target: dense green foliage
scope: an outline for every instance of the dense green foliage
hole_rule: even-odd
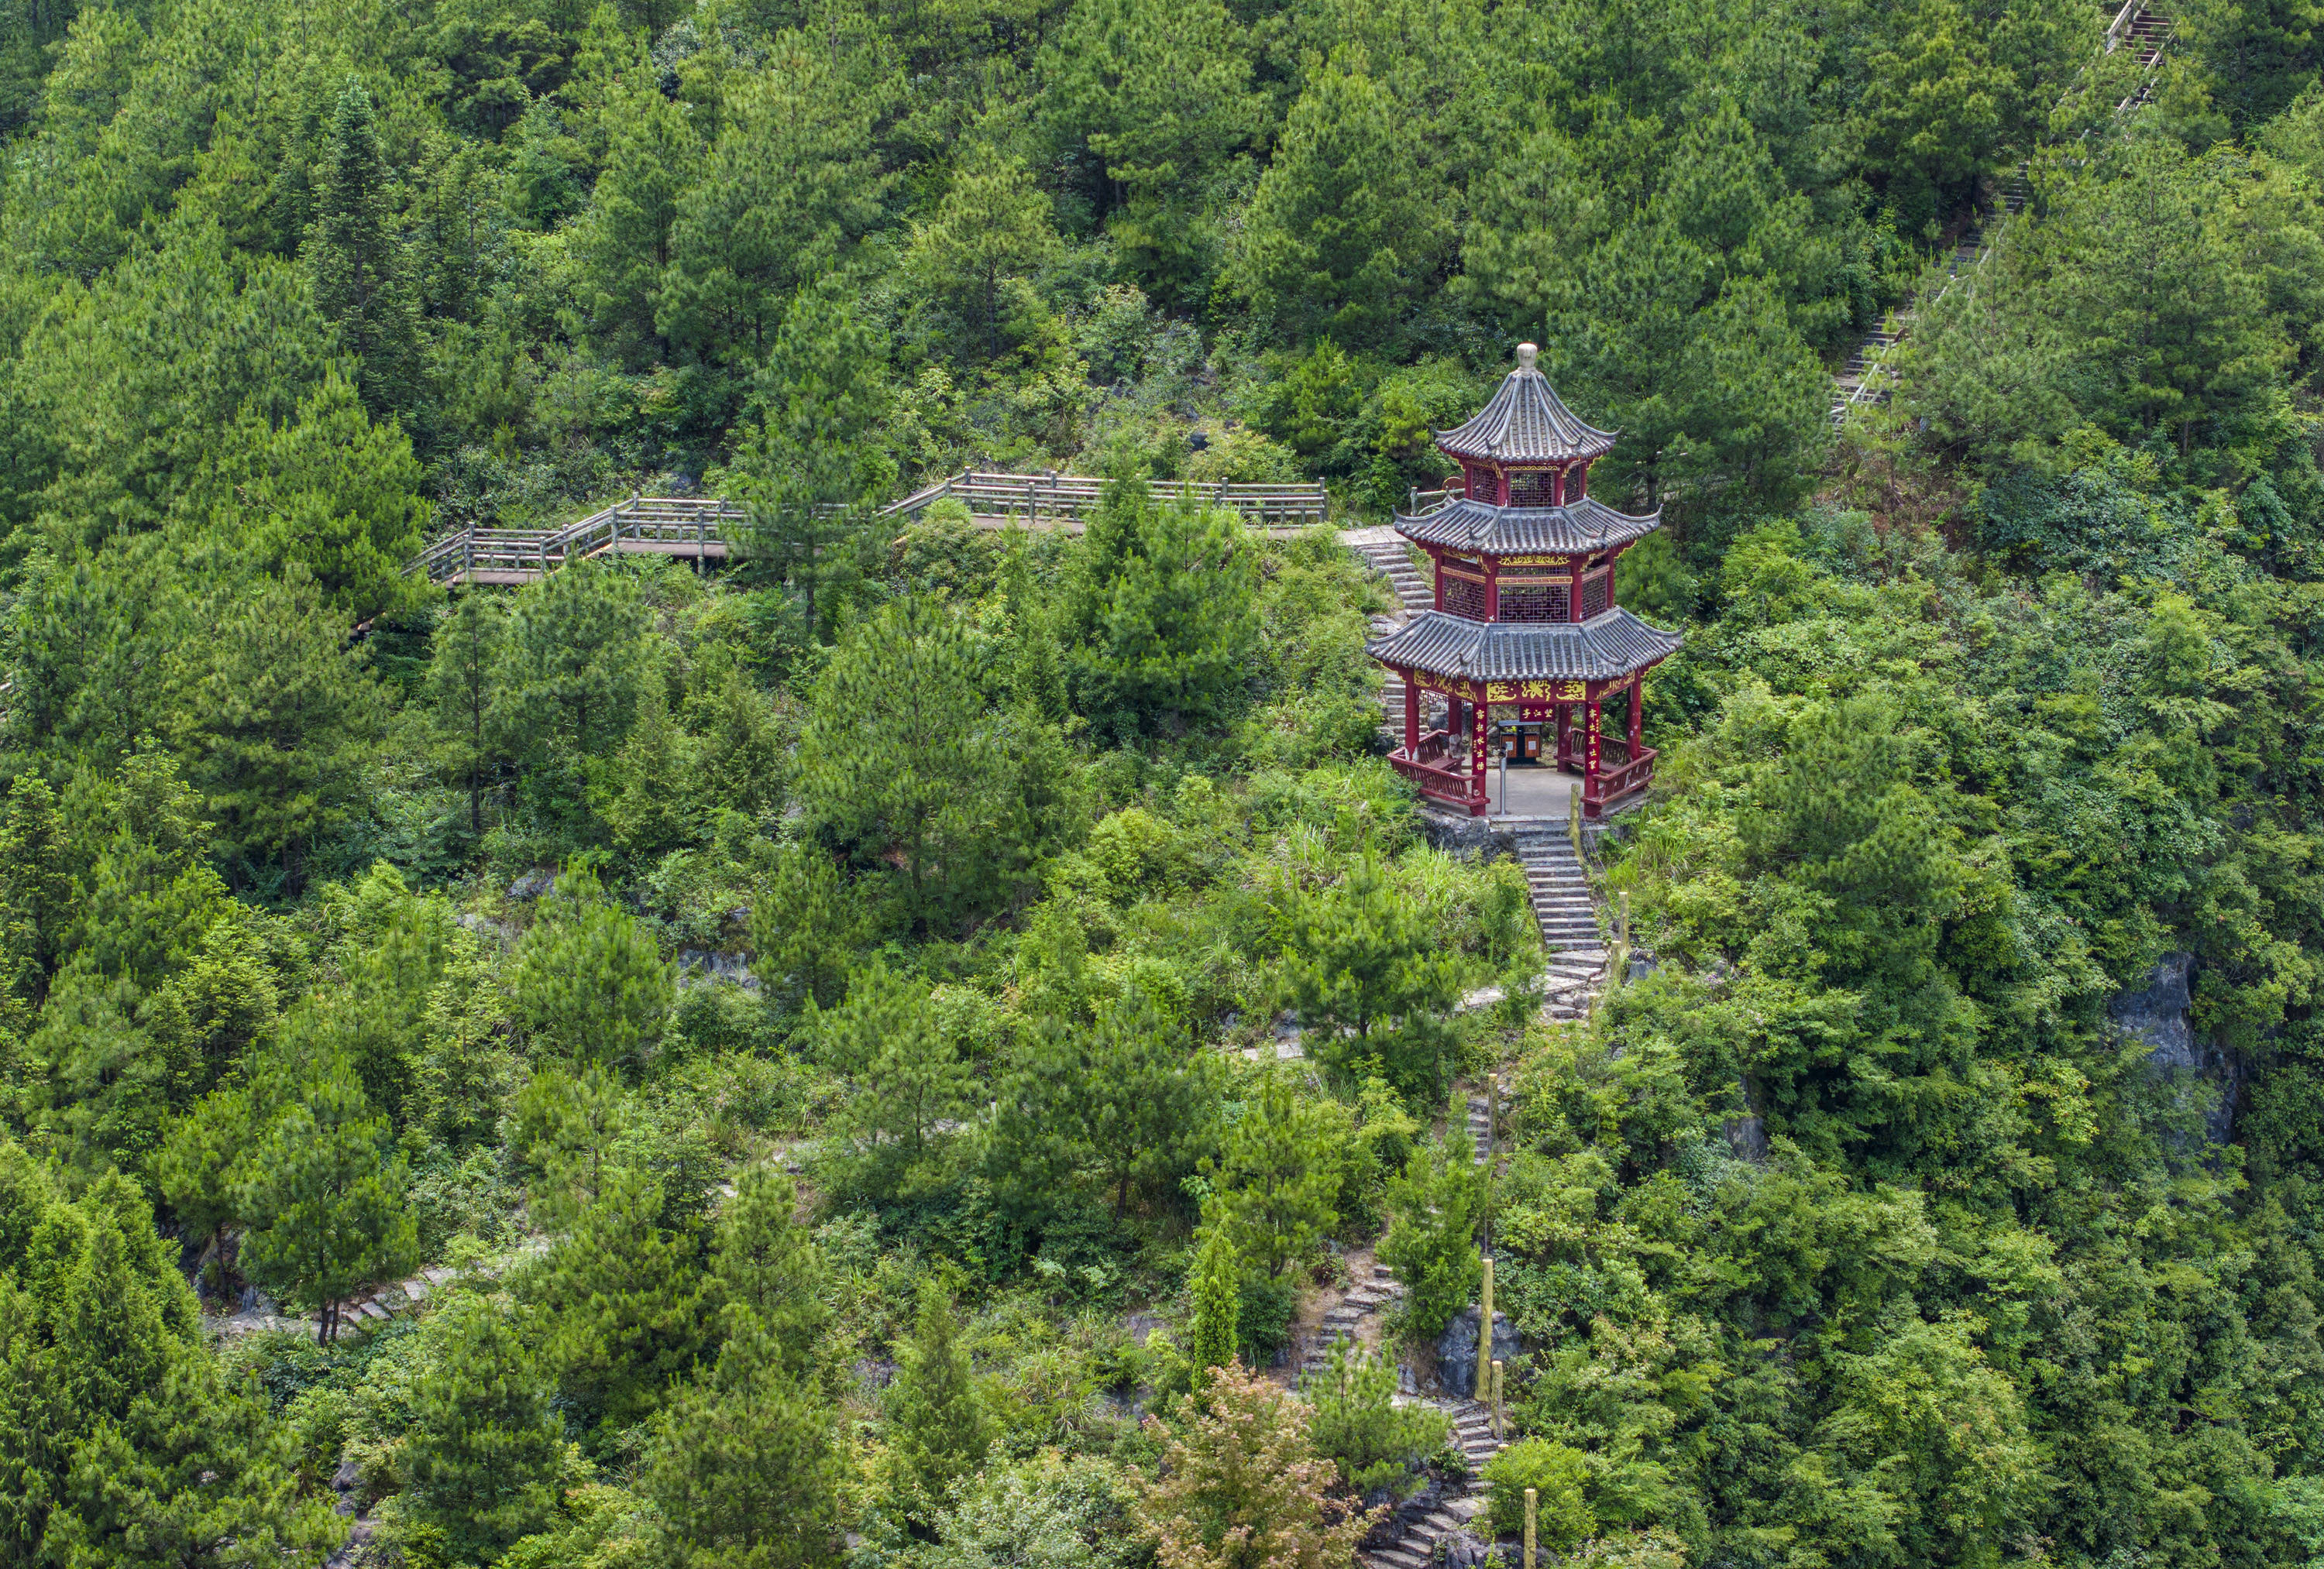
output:
[[[1286,1390],[1321,1304],[1379,1260],[1406,1285],[1386,1348],[1424,1381],[1493,1240],[1519,1443],[1488,1471],[1495,1525],[1535,1486],[1545,1544],[1580,1563],[1818,1569],[2021,1564],[2238,1569],[2324,1555],[2323,781],[2313,745],[2323,583],[2324,15],[2305,0],[2197,0],[2135,113],[2136,50],[2095,54],[2108,13],[2082,0],[1479,5],[1468,0],[1045,0],[936,7],[562,0],[0,0],[0,1559],[29,1565],[310,1564],[363,1518],[376,1565],[959,1568],[1342,1562],[1373,1497],[1415,1490],[1443,1439],[1368,1352]],[[1370,522],[1446,472],[1428,436],[1473,410],[1523,337],[1581,416],[1622,433],[1592,492],[1666,523],[1621,562],[1623,602],[1688,639],[1647,683],[1655,794],[1592,849],[1648,962],[1573,1025],[1530,1016],[1543,959],[1517,868],[1434,849],[1379,750],[1365,620],[1388,601],[1325,530],[1270,536],[1139,482],[1325,480],[1339,519]],[[719,493],[742,509],[724,565],[606,557],[516,587],[436,587],[403,566],[440,529],[550,527],[632,491]],[[1112,481],[1084,533],[989,529],[954,502],[883,522],[877,505],[964,466],[1071,469]],[[1885,312],[1922,293],[1896,402],[1831,430],[1828,373]],[[2186,1041],[2162,1057],[2115,1017],[2172,954],[2192,977]],[[1511,1085],[1490,1181],[1471,1165],[1459,1102],[1487,1069]],[[1934,291],[1977,213],[1993,253]],[[2021,162],[2032,200],[2005,226],[1990,212]]]

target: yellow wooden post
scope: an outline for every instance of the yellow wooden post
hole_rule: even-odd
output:
[[[1491,1431],[1496,1438],[1505,1438],[1506,1435],[1503,1399],[1504,1393],[1504,1364],[1500,1359],[1494,1359],[1491,1363]]]
[[[1537,1489],[1528,1487],[1524,1491],[1524,1525],[1523,1562],[1524,1569],[1536,1569],[1537,1507]]]
[[[1492,1335],[1494,1273],[1492,1258],[1489,1255],[1484,1258],[1480,1301],[1480,1335],[1474,1396],[1480,1404],[1487,1399],[1489,1392],[1489,1361]]]

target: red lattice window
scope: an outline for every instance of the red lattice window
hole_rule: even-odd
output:
[[[1499,619],[1505,621],[1562,622],[1570,619],[1569,588],[1563,584],[1504,584],[1499,589]]]
[[[1517,507],[1546,508],[1554,504],[1554,477],[1552,472],[1545,470],[1517,472],[1510,476],[1511,491],[1510,504]]]
[[[1582,616],[1585,620],[1607,610],[1609,603],[1609,574],[1603,573],[1584,579],[1582,590]]]
[[[1447,612],[1473,619],[1483,619],[1485,615],[1485,591],[1482,583],[1448,574],[1442,579],[1442,609]]]

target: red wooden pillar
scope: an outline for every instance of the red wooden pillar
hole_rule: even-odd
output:
[[[1640,750],[1642,743],[1642,676],[1634,676],[1630,684],[1628,738],[1631,760],[1635,761]]]
[[[1404,743],[1406,758],[1416,757],[1419,735],[1419,691],[1412,678],[1412,673],[1406,672],[1405,675],[1404,696]]]
[[[1471,703],[1471,769],[1470,793],[1472,812],[1482,812],[1487,798],[1487,757],[1489,719],[1488,705],[1481,700]]]
[[[1497,620],[1499,614],[1498,595],[1499,559],[1495,557],[1486,558],[1485,601],[1484,619],[1489,621]]]
[[[1443,564],[1440,556],[1431,553],[1434,591],[1433,608],[1440,612],[1443,610]]]
[[[1600,705],[1597,701],[1588,700],[1582,704],[1584,720],[1583,794],[1587,814],[1594,816],[1602,799],[1599,773],[1601,744],[1601,720]]]

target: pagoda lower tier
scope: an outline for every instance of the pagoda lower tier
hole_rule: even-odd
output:
[[[1618,606],[1580,623],[1482,621],[1438,610],[1418,611],[1405,626],[1367,645],[1370,656],[1402,677],[1405,691],[1404,744],[1390,754],[1391,765],[1435,803],[1480,816],[1489,810],[1488,775],[1494,710],[1520,723],[1555,727],[1557,766],[1581,774],[1584,815],[1594,819],[1650,782],[1655,753],[1641,745],[1640,682],[1645,672],[1681,646],[1678,635],[1658,630]],[[1422,729],[1420,694],[1427,691],[1447,699],[1446,723],[1442,729]],[[1602,704],[1626,696],[1627,713],[1615,734],[1605,734]]]

